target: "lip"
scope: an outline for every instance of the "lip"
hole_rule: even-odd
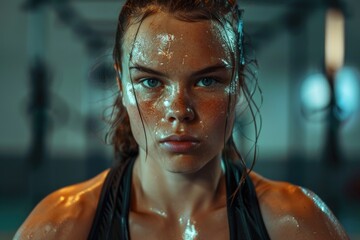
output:
[[[160,146],[166,150],[170,152],[177,153],[186,153],[190,152],[199,146],[200,142],[199,139],[193,136],[189,135],[171,135],[160,140]]]

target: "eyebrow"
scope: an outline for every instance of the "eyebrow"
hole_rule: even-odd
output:
[[[217,63],[217,64],[210,66],[204,68],[194,72],[194,73],[191,74],[191,77],[195,77],[223,70],[231,69],[232,68],[230,65],[223,63]],[[129,67],[130,70],[134,70],[138,71],[155,75],[162,77],[168,77],[167,75],[161,72],[135,63],[134,65]]]
[[[156,75],[163,77],[167,77],[167,75],[159,71],[143,66],[136,63],[134,65],[129,67],[129,71],[134,70],[142,72],[151,74]]]

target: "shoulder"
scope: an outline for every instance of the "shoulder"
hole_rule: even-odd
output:
[[[293,239],[340,239],[349,239],[339,222],[326,205],[318,196],[309,190],[286,182],[271,181],[253,172],[250,175],[255,187],[265,225],[272,240],[273,239],[289,239],[289,235]]]
[[[34,209],[19,229],[14,238],[15,239],[86,239],[90,229],[97,206],[103,183],[109,170],[106,170],[90,180],[63,188],[52,193],[43,199]]]

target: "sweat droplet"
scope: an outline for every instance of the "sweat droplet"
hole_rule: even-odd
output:
[[[173,34],[163,33],[157,35],[157,38],[159,41],[160,42],[158,50],[158,55],[164,56],[165,57],[169,60],[172,58],[173,52],[171,49],[172,42],[175,40],[175,36]]]
[[[44,229],[44,233],[46,234],[51,231],[51,226],[47,225],[46,225]]]
[[[188,58],[188,55],[184,55],[183,60],[182,58],[182,63],[184,66],[185,62],[185,58]]]
[[[186,226],[185,230],[183,234],[183,240],[195,240],[198,234],[197,230],[195,228],[195,222],[193,223],[190,222],[190,220],[188,220]]]
[[[204,129],[204,125],[203,121],[198,122],[200,123],[202,129]]]

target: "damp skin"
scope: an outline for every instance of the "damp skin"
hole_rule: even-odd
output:
[[[129,116],[131,128],[135,139],[139,145],[139,155],[134,165],[133,176],[136,203],[132,203],[136,211],[150,213],[158,220],[148,226],[164,222],[174,227],[165,234],[173,234],[170,239],[194,240],[201,238],[200,223],[204,222],[200,214],[205,208],[213,205],[213,193],[218,187],[225,193],[224,185],[218,183],[224,181],[221,166],[221,153],[226,139],[230,136],[233,123],[236,94],[231,88],[233,69],[228,44],[215,22],[206,21],[196,22],[184,22],[171,17],[164,20],[160,13],[148,17],[139,25],[131,25],[124,38],[121,87],[123,102]],[[187,138],[177,142],[163,140],[173,136]],[[226,206],[226,200],[221,198],[221,203],[215,205]],[[144,220],[136,218],[141,222]]]
[[[185,22],[172,18],[166,22],[157,21],[157,14],[145,19],[141,25],[132,25],[128,30],[125,36],[122,80],[123,101],[129,115],[132,130],[140,148],[140,159],[156,159],[157,165],[173,172],[193,172],[199,169],[209,161],[215,158],[220,162],[220,156],[225,140],[230,134],[234,117],[233,111],[237,86],[232,84],[232,67],[229,43],[227,39],[223,37],[218,23],[205,21],[195,23]],[[186,145],[181,151],[182,155],[166,150],[158,141],[172,135],[190,135],[200,143],[186,151]],[[146,131],[145,137],[143,123]],[[140,28],[136,36],[137,28]],[[233,101],[229,102],[229,96]]]
[[[193,221],[189,219],[185,220],[184,218],[180,218],[179,221],[180,225],[185,225],[185,227],[182,236],[182,240],[193,240],[198,239],[198,231],[196,228],[196,221]]]
[[[331,232],[342,233],[342,239],[349,239],[343,231],[342,228],[339,224],[336,223],[338,222],[335,216],[334,215],[324,202],[315,194],[309,190],[305,188],[301,188],[301,191],[310,199],[311,199],[321,212],[326,216],[327,216],[329,221],[326,222],[327,227],[330,233]],[[315,236],[319,233],[315,231],[313,233],[314,237]]]
[[[26,221],[20,228],[21,231],[19,231],[15,234],[14,239],[31,239],[35,240],[40,239],[85,239],[88,234],[86,226],[90,226],[92,223],[87,221],[92,219],[92,207],[94,206],[93,197],[95,193],[101,191],[102,182],[106,176],[106,172],[103,173],[88,181],[79,184],[66,187],[56,191],[49,195],[38,204]]]
[[[172,57],[174,53],[172,50],[171,45],[175,40],[175,35],[167,33],[161,33],[163,34],[158,34],[156,37],[160,43],[159,42],[158,51],[158,55],[165,57],[167,60],[171,60]]]

